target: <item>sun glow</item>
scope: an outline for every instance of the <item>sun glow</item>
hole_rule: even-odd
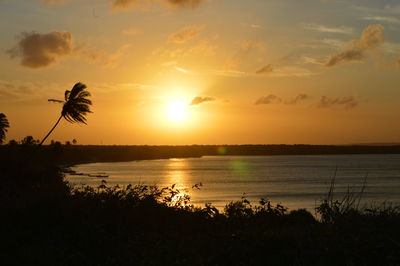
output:
[[[170,121],[177,122],[182,122],[186,120],[188,116],[188,106],[186,102],[182,101],[172,101],[167,104],[167,117],[168,117]]]

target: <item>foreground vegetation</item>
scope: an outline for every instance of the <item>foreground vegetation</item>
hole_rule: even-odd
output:
[[[190,198],[173,187],[164,188],[142,185],[123,187],[108,187],[105,182],[98,187],[72,187],[64,181],[61,169],[49,158],[44,162],[39,155],[28,159],[10,156],[0,162],[0,206],[1,210],[0,229],[2,244],[0,259],[3,265],[231,265],[400,265],[400,209],[389,205],[382,205],[370,208],[360,208],[354,198],[350,197],[337,201],[331,192],[318,208],[319,216],[315,217],[305,210],[287,210],[284,206],[271,204],[266,198],[253,205],[245,199],[230,203],[221,212],[209,204],[203,207],[190,206]]]

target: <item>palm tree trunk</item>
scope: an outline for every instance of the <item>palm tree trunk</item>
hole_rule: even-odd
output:
[[[39,146],[43,146],[42,145],[49,136],[53,131],[59,123],[61,120],[63,116],[61,115],[54,126],[53,127],[50,131],[44,138],[40,143]]]

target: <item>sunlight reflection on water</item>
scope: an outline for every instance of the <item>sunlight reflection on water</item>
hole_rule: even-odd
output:
[[[355,186],[359,190],[362,185],[364,178],[368,173],[368,185],[363,199],[368,202],[373,201],[381,202],[387,200],[400,203],[400,155],[332,155],[330,156],[213,156],[198,158],[141,161],[110,163],[95,163],[75,166],[72,170],[82,173],[92,174],[92,177],[77,175],[69,176],[68,180],[75,184],[98,185],[102,179],[94,177],[97,173],[104,173],[110,177],[106,178],[109,185],[117,184],[121,185],[134,184],[156,184],[160,186],[170,186],[175,184],[178,189],[187,189],[192,198],[192,203],[201,205],[210,202],[220,208],[232,200],[239,200],[246,192],[246,197],[253,202],[257,202],[261,198],[267,198],[276,203],[281,203],[291,209],[302,208],[314,209],[317,201],[323,198],[327,191],[336,167],[338,168],[336,189],[338,197],[350,186]],[[192,186],[201,182],[204,186],[199,190],[191,190]]]
[[[165,171],[166,176],[169,181],[167,182],[171,185],[176,184],[178,189],[182,189],[186,188],[184,185],[186,178],[184,169],[188,168],[187,167],[187,161],[184,159],[171,159],[167,161]]]

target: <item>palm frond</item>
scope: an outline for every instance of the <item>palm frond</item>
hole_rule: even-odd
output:
[[[6,129],[9,128],[9,123],[7,118],[5,114],[1,113],[0,114],[0,144],[3,143],[4,138],[5,140],[5,135],[8,130]]]
[[[54,99],[48,99],[49,102],[64,103],[65,102],[60,100]]]
[[[65,101],[67,101],[71,92],[72,91],[66,90],[64,94]]]
[[[64,104],[62,112],[62,116],[70,123],[82,123],[86,124],[86,120],[85,116],[89,113],[91,113],[90,109],[90,105],[93,104],[91,100],[87,99],[91,94],[85,90],[87,86],[79,82],[74,85],[74,86],[70,92],[65,93],[66,97],[68,98]]]
[[[87,88],[86,85],[80,82],[79,82],[75,84],[72,89],[70,93],[69,92],[69,96],[68,99],[69,99],[77,97],[79,93],[83,91]]]

